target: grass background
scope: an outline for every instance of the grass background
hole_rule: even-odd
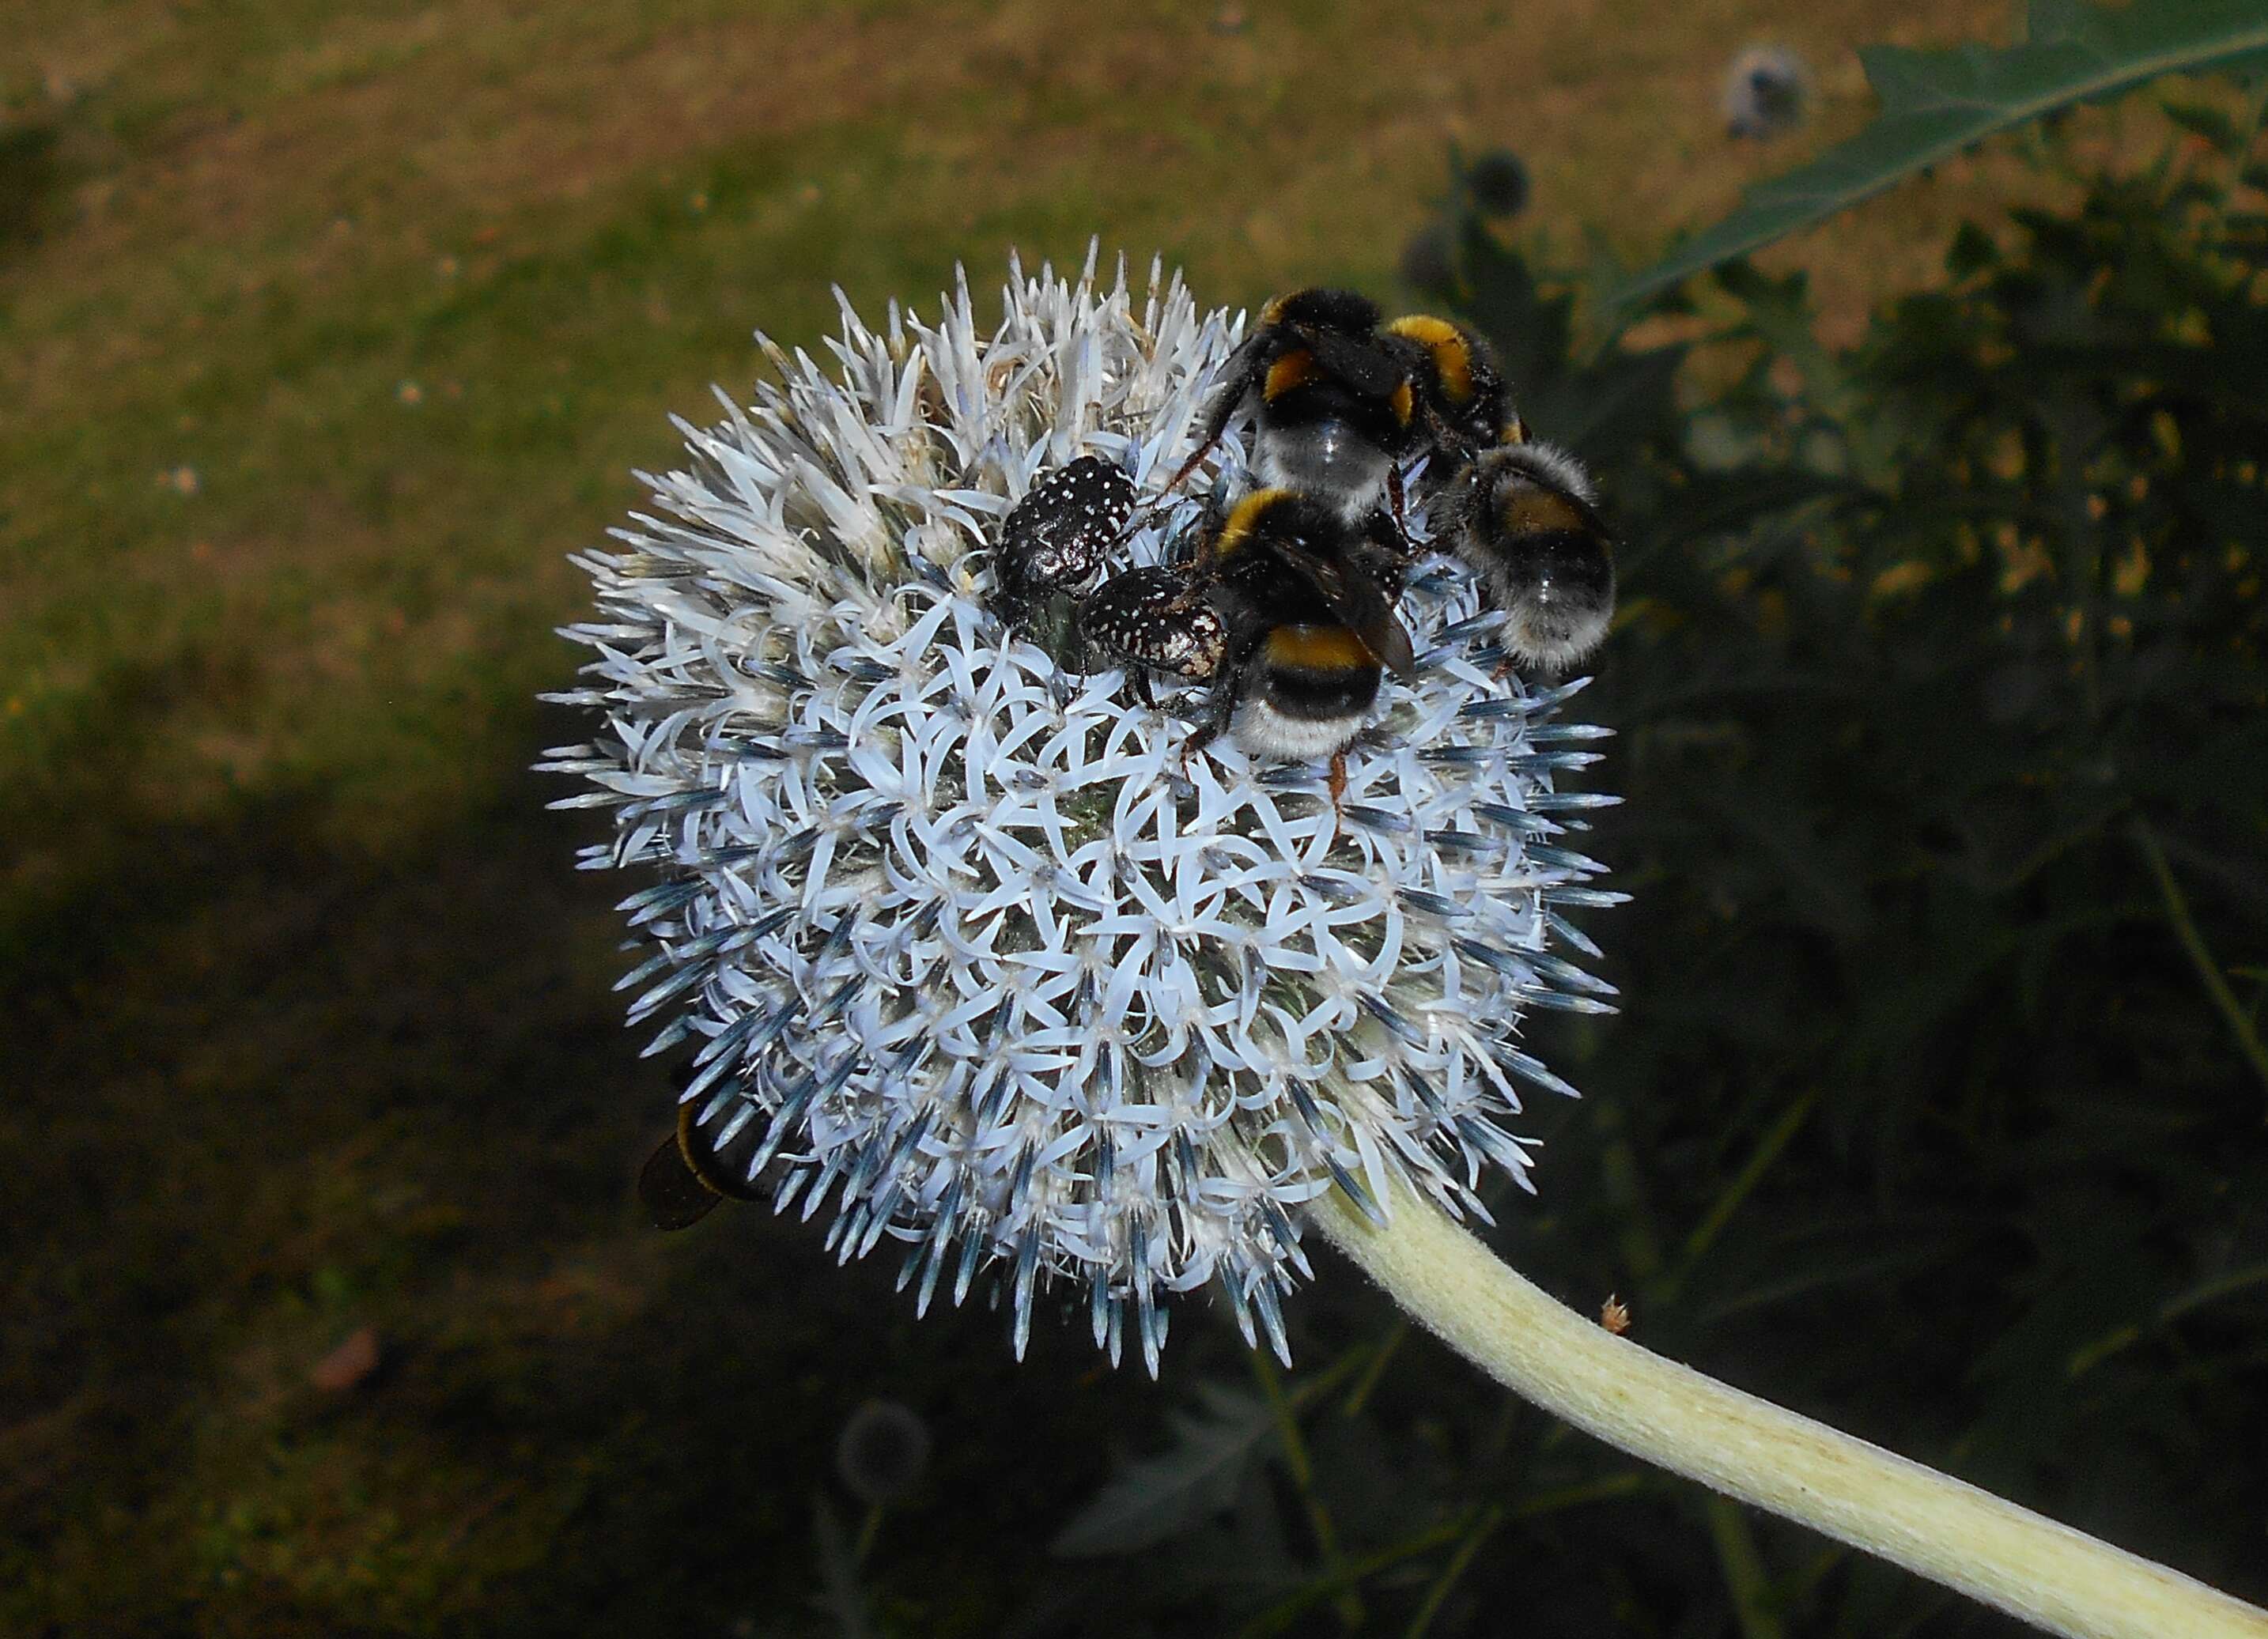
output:
[[[1865,115],[1852,43],[2004,37],[2008,8],[1976,0],[1267,5],[379,4],[15,0],[0,99],[0,1631],[33,1633],[795,1632],[814,1585],[812,1513],[843,1415],[869,1393],[910,1400],[937,1430],[937,1467],[880,1562],[928,1633],[989,1632],[1050,1571],[1045,1539],[1176,1393],[1094,1367],[1080,1328],[1042,1323],[1021,1370],[982,1311],[914,1323],[882,1268],[836,1270],[808,1232],[742,1211],[666,1240],[641,1227],[629,1184],[673,1097],[618,1024],[614,888],[570,871],[588,818],[545,814],[534,750],[580,732],[532,701],[576,664],[552,632],[586,599],[564,557],[644,498],[628,471],[674,459],[667,413],[709,418],[711,381],[746,390],[753,327],[808,344],[830,320],[834,283],[870,312],[895,295],[926,307],[961,260],[983,290],[1008,248],[1076,260],[1090,238],[1181,261],[1204,298],[1238,304],[1318,280],[1391,292],[1396,256],[1443,183],[1446,144],[1513,146],[1534,176],[1527,243],[1640,257]],[[1852,337],[1875,302],[1933,279],[1952,224],[2002,203],[2014,172],[1988,160],[1952,165],[1769,258],[1811,270],[1829,340]],[[1760,37],[1793,44],[1819,70],[1822,118],[1780,148],[1728,143],[1714,101],[1729,55]],[[379,1368],[348,1394],[315,1386],[313,1366],[364,1327],[380,1340]],[[1552,1153],[1568,1177],[1591,1177],[1579,1131]]]

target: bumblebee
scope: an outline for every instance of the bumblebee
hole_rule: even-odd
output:
[[[1554,672],[1588,655],[1605,636],[1613,611],[1616,584],[1611,538],[1597,512],[1595,493],[1585,467],[1570,453],[1548,443],[1526,441],[1523,434],[1481,456],[1465,480],[1449,533],[1459,553],[1480,577],[1488,596],[1507,616],[1502,641],[1514,658]]]
[[[674,1134],[662,1142],[641,1168],[637,1193],[653,1226],[668,1231],[686,1228],[705,1217],[723,1199],[755,1200],[760,1198],[755,1189],[718,1152],[711,1135],[703,1132],[695,1120],[699,1100],[680,1103]],[[762,1123],[755,1123],[750,1131],[762,1132]]]
[[[1445,487],[1480,454],[1503,442],[1525,442],[1526,432],[1513,408],[1509,387],[1487,342],[1469,325],[1415,313],[1393,320],[1383,334],[1402,348],[1412,376],[1426,444],[1437,459],[1432,476],[1432,487]]]
[[[1094,456],[1082,456],[1044,475],[1007,513],[995,555],[995,605],[1008,619],[1023,619],[1052,593],[1081,599],[1100,583],[1108,555],[1124,533],[1133,510],[1135,492],[1132,481],[1122,469]]]
[[[1175,488],[1219,442],[1238,409],[1250,402],[1257,412],[1252,465],[1263,487],[1289,489],[1332,503],[1345,519],[1362,519],[1388,495],[1419,431],[1411,351],[1382,337],[1378,306],[1357,292],[1310,287],[1277,298],[1263,307],[1259,326],[1230,356],[1203,423],[1198,447],[1167,488]]]
[[[1195,557],[1183,563],[1132,570],[1107,582],[1082,612],[1082,629],[1096,648],[1135,666],[1211,683],[1211,718],[1189,742],[1193,752],[1225,731],[1254,755],[1298,761],[1332,758],[1334,797],[1344,785],[1344,754],[1375,702],[1386,666],[1406,678],[1415,672],[1411,641],[1395,612],[1406,567],[1395,531],[1382,511],[1351,525],[1331,503],[1285,488],[1272,488],[1248,494],[1200,540]]]

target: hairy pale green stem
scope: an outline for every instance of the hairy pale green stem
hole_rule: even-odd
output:
[[[1314,1222],[1420,1322],[1520,1395],[1624,1451],[1872,1553],[2056,1633],[2099,1639],[2268,1639],[2268,1612],[1898,1456],[1727,1385],[1643,1349],[1566,1308],[1505,1264],[1460,1224],[1403,1187],[1390,1204],[1390,1227],[1378,1228],[1335,1191],[1314,1206]]]

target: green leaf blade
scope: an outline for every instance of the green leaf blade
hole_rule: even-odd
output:
[[[1096,1497],[1065,1525],[1050,1544],[1052,1553],[1069,1559],[1130,1554],[1180,1533],[1210,1513],[1228,1505],[1275,1432],[1270,1409],[1257,1398],[1211,1383],[1200,1383],[1197,1391],[1205,1406],[1201,1415],[1174,1414],[1168,1418],[1174,1442],[1163,1453],[1126,1464]]]

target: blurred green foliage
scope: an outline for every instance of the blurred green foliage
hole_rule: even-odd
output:
[[[2257,1031],[2268,959],[2268,217],[2231,206],[2250,136],[2197,116],[2198,139],[2150,172],[2093,180],[2074,210],[2019,212],[2005,237],[1966,228],[1948,250],[1945,286],[1898,302],[1846,353],[1812,342],[1803,283],[1732,264],[1707,293],[1659,303],[1639,330],[1580,342],[1576,282],[1530,268],[1453,189],[1448,218],[1430,232],[1434,290],[1496,338],[1532,426],[1592,460],[1624,533],[1624,614],[1582,708],[1622,733],[1604,780],[1630,797],[1587,840],[1637,902],[1592,924],[1628,1003],[1620,1019],[1554,1029],[1546,1045],[1591,1098],[1557,1121],[1536,1203],[1504,1211],[1506,1255],[1583,1308],[1619,1293],[1644,1342],[2259,1600],[2268,1591],[2268,1074]],[[1129,1465],[1058,1546],[1123,1554],[1029,1619],[1030,1633],[1313,1632],[1948,1635],[2015,1631],[2007,1620],[1662,1478],[1495,1396],[1341,1275],[1307,1305],[1299,1439],[1274,1439],[1227,1363],[1166,1451]],[[1687,402],[1678,382],[1713,373],[1717,388]]]

